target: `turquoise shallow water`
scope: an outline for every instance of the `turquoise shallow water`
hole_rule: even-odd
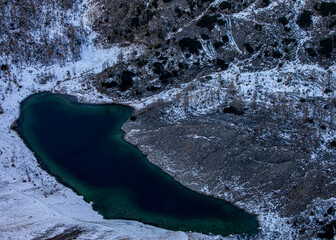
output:
[[[258,223],[255,216],[249,214],[227,202],[200,194],[186,188],[174,180],[160,169],[149,162],[135,146],[123,141],[121,127],[133,113],[131,108],[119,105],[100,105],[80,104],[72,97],[47,93],[40,93],[27,98],[21,105],[21,112],[18,122],[18,131],[25,142],[35,153],[42,167],[57,178],[61,182],[71,188],[84,197],[86,201],[93,202],[93,208],[108,219],[130,219],[172,230],[179,230],[228,235],[234,233],[245,233],[251,235],[257,233]]]

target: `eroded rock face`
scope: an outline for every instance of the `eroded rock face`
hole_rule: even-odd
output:
[[[148,156],[151,161],[165,169],[180,181],[197,191],[201,191],[235,201],[252,201],[263,198],[267,194],[273,195],[274,210],[278,210],[285,216],[290,216],[299,213],[304,210],[309,203],[318,196],[328,197],[336,193],[335,183],[329,182],[335,175],[334,171],[325,171],[325,164],[328,164],[331,170],[335,163],[325,161],[332,157],[331,153],[321,157],[313,162],[309,152],[313,146],[306,148],[302,146],[296,146],[293,139],[281,136],[288,129],[293,129],[301,127],[283,119],[273,119],[264,112],[249,112],[242,116],[230,114],[215,113],[180,121],[176,124],[168,124],[155,117],[156,113],[152,110],[140,113],[134,121],[129,121],[124,127],[126,133],[126,139],[136,145]],[[265,138],[261,135],[270,130],[270,136]],[[201,189],[207,185],[207,192]],[[278,131],[275,135],[273,131]]]
[[[272,112],[254,111],[248,111],[243,115],[216,113],[204,115],[200,117],[194,116],[174,124],[164,123],[162,116],[163,110],[155,105],[142,112],[137,113],[136,118],[126,123],[123,128],[126,132],[125,139],[138,147],[144,154],[148,155],[149,160],[166,171],[176,179],[191,189],[225,199],[242,206],[250,212],[257,213],[270,210],[280,213],[284,217],[293,217],[289,222],[296,228],[304,226],[304,233],[308,236],[316,236],[325,228],[329,228],[324,224],[313,224],[309,227],[307,222],[311,222],[309,216],[302,214],[316,198],[327,199],[336,194],[336,186],[334,180],[336,175],[333,170],[336,166],[333,160],[335,154],[322,154],[312,161],[310,152],[314,147],[313,145],[306,148],[302,145],[309,144],[302,139],[299,147],[293,138],[282,137],[287,130],[301,128],[298,123],[281,118],[274,119]],[[265,131],[269,131],[270,135],[265,139]],[[297,223],[298,217],[303,219],[301,223]],[[324,223],[332,224],[329,220]]]

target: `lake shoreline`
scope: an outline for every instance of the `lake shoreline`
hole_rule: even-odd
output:
[[[48,173],[56,176],[56,180],[60,183],[67,187],[69,187],[75,191],[79,196],[83,195],[83,192],[77,191],[75,185],[72,184],[67,182],[69,180],[64,180],[63,176],[62,178],[63,173],[55,171],[54,169],[53,171],[54,167],[50,168],[46,160],[38,155],[43,153],[39,152],[41,153],[32,150],[36,149],[36,145],[34,143],[35,147],[30,144],[30,141],[32,141],[31,137],[26,137],[32,134],[25,133],[26,130],[28,125],[24,128],[25,117],[30,115],[29,119],[31,118],[31,114],[29,113],[29,109],[35,109],[30,107],[28,106],[40,106],[37,104],[44,105],[53,106],[46,103],[43,102],[45,101],[39,102],[44,98],[47,102],[52,100],[53,99],[58,99],[63,101],[64,99],[64,103],[59,103],[60,109],[62,109],[61,105],[64,105],[64,109],[69,109],[69,112],[72,107],[72,106],[78,110],[80,106],[83,112],[85,108],[91,109],[95,109],[97,112],[101,107],[104,112],[107,108],[111,108],[111,111],[117,111],[116,113],[122,110],[123,112],[127,110],[128,112],[132,112],[129,116],[133,114],[133,108],[129,107],[125,108],[121,108],[120,110],[112,110],[115,109],[111,107],[115,107],[126,107],[123,105],[124,106],[117,104],[88,104],[78,103],[76,99],[77,98],[75,98],[71,96],[58,94],[52,94],[48,92],[41,92],[43,93],[31,95],[23,101],[21,103],[21,112],[20,117],[17,121],[20,127],[16,129],[16,130],[21,137],[29,148],[34,152],[35,157],[38,161],[41,168],[48,172]],[[252,221],[252,220],[253,215],[247,215],[246,211],[244,214],[246,213],[246,220],[238,220],[239,219],[244,219],[243,211],[241,210],[234,210],[233,205],[230,205],[229,202],[225,202],[223,201],[222,203],[225,208],[228,207],[233,210],[236,211],[235,216],[241,216],[242,217],[236,219],[236,217],[235,218],[238,224],[241,221],[245,221],[247,226],[250,225],[249,221],[251,222],[251,226],[252,226],[252,222],[256,222],[258,221],[256,219]],[[201,195],[197,196],[196,192],[191,192],[190,189],[183,185],[178,185],[176,181],[174,181],[175,186],[176,184],[182,191],[181,186],[184,190],[186,195],[187,194],[192,193],[194,197],[194,201],[200,201],[200,199],[205,199],[206,194],[201,193]],[[169,179],[174,179],[169,175],[164,176],[162,169],[147,160],[143,154],[140,159],[144,159],[138,162],[140,163],[145,160],[146,165],[150,164],[148,165],[154,170],[159,173],[166,178],[169,176]],[[169,226],[176,226],[180,230],[182,226],[174,224],[174,222],[173,217],[169,222],[169,223],[166,228],[171,228],[176,230],[175,227],[168,227]],[[213,231],[209,229],[210,230],[203,229],[203,225],[199,225],[195,230],[198,229],[198,231],[206,233],[208,231]],[[145,184],[146,188],[146,189],[151,186],[150,182],[154,187],[153,183],[160,179],[156,179],[158,180],[152,180]],[[230,230],[224,230],[226,228],[224,223],[226,218],[225,216],[225,212],[223,212],[223,217],[220,218],[223,219],[223,232],[224,231],[232,231]],[[129,144],[124,138],[125,133],[126,132],[122,131],[121,140],[122,141],[128,144]],[[59,114],[57,114],[58,115],[54,117],[54,120],[49,119],[52,121],[55,121],[55,127],[53,124],[53,128],[56,127],[59,121],[55,120],[56,117],[57,120]],[[197,208],[197,212],[198,212],[200,208],[201,210],[203,205],[207,205],[207,203],[203,202],[205,203],[200,204],[202,203],[196,204],[200,207]],[[49,126],[49,123],[45,124],[41,121],[38,125],[43,129],[42,126]],[[125,217],[126,218],[120,217],[116,217],[119,219],[131,220],[135,220],[137,219],[132,219]],[[101,214],[106,217],[104,212],[101,212],[98,207],[98,209],[94,209],[97,210]],[[152,224],[147,220],[143,219],[142,223],[143,222],[145,223]],[[50,113],[46,112],[45,114],[41,114],[41,116],[46,114],[47,116],[53,112],[54,111],[50,111]],[[51,133],[48,133],[48,139],[52,138],[53,134],[50,136]],[[174,193],[168,195],[171,196],[172,196],[178,193],[178,197],[179,196],[179,192]],[[84,198],[88,203],[91,201],[86,198],[84,193]],[[183,198],[182,198],[177,201],[178,203],[183,202]],[[211,200],[211,198],[209,198],[209,202],[210,204],[210,200],[215,203],[215,199]],[[76,142],[80,141],[79,138],[78,140],[70,140],[71,142],[75,141]],[[188,202],[192,203],[193,199],[189,199]],[[123,125],[124,125],[125,121],[123,121],[119,123]],[[86,135],[91,138],[90,134],[88,132]],[[61,150],[63,149],[59,149],[58,154],[63,151]],[[82,155],[81,159],[81,163],[83,160],[85,161]],[[55,147],[51,146],[48,148],[55,149]],[[231,230],[234,231],[240,232],[242,230],[235,230]],[[253,231],[253,235],[258,233],[257,232]],[[81,118],[82,120],[80,121],[85,121],[85,118]],[[137,171],[137,172],[141,172],[145,170],[139,171],[139,167]],[[168,190],[169,188],[165,188],[164,192]],[[151,223],[153,224],[151,225],[158,226],[160,226],[159,225]],[[112,121],[107,121],[112,124],[114,120]],[[163,199],[156,201],[159,202],[163,201]],[[143,179],[139,176],[135,178]],[[42,130],[42,132],[46,132],[46,130]],[[207,212],[205,212],[201,214],[207,214]],[[216,230],[217,234],[220,230]],[[46,138],[43,142],[47,141],[47,139]],[[146,192],[141,190],[140,193],[144,192]],[[247,227],[248,231],[252,231],[248,228]],[[136,146],[137,151],[140,151],[139,150]],[[187,229],[189,228],[187,227],[182,227]],[[112,166],[111,170],[115,168],[113,167]],[[141,215],[138,216],[142,219]],[[60,133],[60,130],[56,131]],[[130,167],[133,165],[127,165]],[[148,176],[148,173],[144,175]],[[218,204],[220,202],[216,200]],[[130,116],[129,118],[128,116],[128,121],[130,118]],[[123,158],[124,160],[128,158]],[[166,200],[168,196],[165,197]],[[205,196],[201,198],[200,196]],[[153,192],[157,192],[155,191],[150,191]],[[88,158],[88,160],[90,159],[92,158]],[[137,189],[138,195],[139,193]],[[149,198],[151,199],[153,196]],[[192,211],[194,212],[196,209]],[[247,220],[247,219],[251,219],[251,220]],[[245,226],[245,222],[244,222],[244,226]],[[70,138],[71,139],[71,136],[69,136]],[[172,188],[170,191],[173,190]],[[52,102],[49,103],[52,104]],[[85,182],[82,183],[85,184]],[[106,184],[106,182],[103,183]],[[59,109],[57,112],[58,113]],[[56,136],[59,134],[55,135]],[[128,171],[130,170],[129,168]],[[163,177],[162,180],[164,179]],[[232,222],[234,221],[233,219]],[[230,222],[232,221],[227,221]]]
[[[115,236],[145,236],[149,239],[156,239],[160,236],[173,234],[171,232],[145,225],[147,230],[143,231],[143,225],[132,221],[127,221],[121,224],[124,221],[111,220],[105,221],[91,210],[91,206],[71,190],[65,188],[56,182],[54,178],[39,168],[35,158],[15,132],[9,129],[19,114],[20,102],[25,98],[32,94],[44,91],[75,96],[80,102],[101,104],[112,103],[128,105],[134,108],[136,113],[157,100],[168,96],[167,102],[171,93],[178,93],[178,91],[168,91],[161,94],[132,102],[109,97],[99,92],[93,87],[83,89],[82,84],[84,76],[80,78],[74,78],[63,82],[64,77],[61,73],[57,78],[43,85],[39,84],[36,79],[43,69],[27,67],[16,71],[21,71],[22,75],[26,76],[25,81],[20,82],[21,88],[13,88],[12,92],[5,93],[2,105],[4,113],[0,115],[0,130],[3,137],[1,150],[2,154],[2,166],[5,170],[6,174],[1,177],[1,183],[13,198],[23,198],[21,214],[17,213],[16,208],[8,205],[8,200],[2,201],[1,206],[7,209],[1,222],[10,222],[13,217],[20,219],[24,222],[31,223],[32,219],[26,219],[30,216],[38,222],[42,222],[43,229],[40,225],[34,224],[26,230],[20,228],[15,232],[9,229],[3,231],[2,236],[24,236],[28,232],[34,231],[39,234],[56,225],[47,223],[51,218],[54,223],[66,223],[70,225],[75,223],[87,229],[91,229],[91,222],[99,222],[94,231],[103,234],[108,231],[106,225],[114,226],[121,231]],[[272,239],[273,234],[281,234],[285,238],[294,234],[290,218],[280,216],[278,212],[264,206],[262,202],[258,203],[253,202],[235,201],[224,196],[228,201],[250,213],[258,216],[261,234],[258,239]],[[197,239],[201,237],[205,239],[215,239],[215,237],[201,235],[194,233],[177,232],[171,239]],[[40,209],[35,215],[30,213],[31,209],[34,205],[35,197],[42,201],[46,209],[37,204]],[[176,179],[176,175],[172,174],[172,169],[166,165],[155,164]],[[124,137],[129,142],[126,135],[136,133],[124,128],[130,122],[126,122],[123,127]],[[58,213],[53,218],[54,207],[48,204],[53,203],[63,208],[57,208]],[[28,181],[26,169],[30,169],[35,174],[30,176],[32,182]],[[87,236],[93,239],[95,238],[92,230],[88,230]],[[322,200],[326,208],[333,200]],[[66,76],[66,69],[54,67]],[[206,193],[207,189],[193,189],[201,193]],[[148,150],[140,148],[143,153],[147,156]],[[212,196],[224,198],[213,192]],[[11,167],[13,158],[16,167]],[[50,217],[43,219],[42,213]],[[77,219],[83,219],[85,224]],[[233,235],[230,239],[237,239]],[[46,68],[45,73],[51,70]],[[149,161],[154,161],[149,156]],[[130,227],[126,231],[126,225]],[[270,196],[269,200],[275,199]],[[90,81],[86,79],[89,86]],[[132,145],[139,145],[138,142]]]
[[[2,190],[0,207],[5,210],[0,221],[5,226],[14,226],[16,230],[14,232],[11,227],[2,227],[0,237],[6,239],[9,237],[19,237],[26,238],[27,234],[31,236],[39,237],[46,233],[49,229],[56,229],[65,224],[66,228],[70,228],[74,227],[86,230],[80,235],[91,239],[95,239],[97,234],[101,236],[110,236],[112,231],[114,237],[141,237],[155,240],[161,237],[165,237],[168,239],[187,239],[187,235],[182,232],[174,232],[143,224],[137,221],[123,220],[105,220],[98,214],[92,210],[92,206],[75,193],[70,189],[57,182],[55,178],[40,168],[36,158],[23,142],[17,133],[11,129],[12,123],[19,117],[20,102],[30,95],[42,92],[50,92],[69,95],[79,98],[84,97],[82,94],[71,88],[66,91],[59,89],[62,85],[54,81],[44,85],[41,85],[35,82],[34,75],[39,73],[42,69],[35,69],[32,73],[30,68],[26,68],[27,74],[26,81],[22,83],[21,87],[13,90],[9,95],[5,94],[2,104],[4,111],[0,116],[0,131],[2,135],[0,152],[1,160],[1,165],[5,174],[0,177],[0,186]],[[112,101],[103,97],[98,93],[94,91],[85,94],[86,102],[96,102],[102,104],[111,103]],[[17,211],[17,206],[12,206],[8,204],[12,203],[6,199],[4,194],[9,194],[10,199],[17,199],[20,203],[20,211]],[[19,219],[21,219],[22,224],[26,223],[31,226],[27,228],[19,227],[22,225],[15,222]],[[74,86],[80,85],[76,80],[66,81]],[[60,228],[54,235],[61,230]],[[26,173],[29,169],[29,175]]]

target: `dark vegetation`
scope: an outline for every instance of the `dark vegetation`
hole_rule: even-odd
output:
[[[171,72],[168,72],[166,71],[162,73],[159,77],[159,78],[163,84],[167,84],[168,83],[168,79],[172,78],[177,75],[175,75]]]
[[[314,7],[322,16],[326,16],[335,15],[336,13],[336,3],[334,2],[322,2],[320,5],[316,4],[315,3]]]
[[[1,68],[1,71],[7,71],[8,69],[8,65],[6,64],[2,64],[0,68]]]
[[[231,106],[228,107],[223,109],[223,113],[225,113],[237,115],[242,115],[244,114],[244,110],[243,109],[239,109],[235,107]]]
[[[118,87],[120,91],[125,91],[129,89],[133,86],[133,78],[135,75],[136,74],[131,71],[127,70],[123,70],[118,73],[109,73],[105,71],[103,77],[104,75],[104,81],[101,82],[101,86],[104,88],[108,89],[112,88],[116,88]],[[111,80],[106,80],[106,78],[110,79]]]
[[[188,51],[193,54],[198,54],[200,49],[202,49],[202,46],[200,42],[195,38],[184,38],[180,40],[179,43],[178,43],[182,51]]]
[[[126,70],[121,73],[121,83],[119,87],[121,91],[124,91],[132,87],[133,85],[132,77],[133,78],[135,76],[133,72]]]
[[[261,3],[262,7],[266,7],[269,6],[270,2],[270,0],[262,0]]]
[[[225,43],[229,42],[229,37],[226,35],[225,34],[222,38],[222,42]]]
[[[231,9],[232,7],[231,3],[226,1],[223,1],[219,6],[219,8],[223,10],[227,9]]]
[[[336,147],[336,140],[333,140],[330,144],[332,147]]]
[[[254,50],[250,44],[249,43],[245,43],[245,47],[248,53],[252,54],[254,51]]]
[[[160,87],[153,86],[149,86],[145,89],[148,91],[154,92],[160,89]]]
[[[332,240],[336,234],[336,220],[335,220],[330,223],[324,226],[322,230],[323,231],[318,234],[318,236],[319,238],[328,239]]]
[[[305,29],[309,28],[312,24],[313,23],[312,20],[312,12],[306,10],[301,14],[300,14],[297,20],[297,24],[303,29]]]
[[[262,31],[262,25],[258,24],[255,25],[255,30],[258,31]]]
[[[153,65],[153,70],[155,74],[162,74],[164,71],[164,67],[162,63],[160,62],[154,62]]]
[[[276,50],[277,51],[273,51],[272,56],[275,58],[281,58],[283,56],[282,53]]]
[[[315,48],[307,48],[306,50],[309,56],[313,57],[317,56],[317,54],[315,50],[313,49]]]
[[[216,23],[220,25],[225,25],[226,23],[227,22],[219,18],[222,16],[218,14],[219,15],[206,15],[202,16],[200,20],[197,22],[197,26],[204,28],[208,28],[210,32],[213,29]]]
[[[331,22],[328,27],[329,29],[333,29],[336,25],[336,20],[335,20]]]
[[[102,86],[106,88],[113,88],[118,86],[118,83],[114,81],[110,81],[112,82],[102,82]]]
[[[318,51],[321,55],[323,55],[329,58],[331,57],[331,54],[333,50],[333,45],[332,40],[331,38],[327,38],[320,41],[320,47]]]
[[[225,70],[228,69],[229,65],[225,60],[221,59],[216,59],[216,66],[218,66],[221,70]]]
[[[188,74],[195,75],[191,72],[201,70],[205,72],[215,69],[222,72],[229,67],[229,63],[241,58],[253,61],[252,57],[259,60],[258,68],[265,66],[282,67],[286,61],[294,60],[299,49],[303,50],[305,58],[303,61],[314,62],[324,65],[326,60],[332,56],[333,51],[328,44],[320,39],[314,40],[303,46],[298,44],[296,37],[292,33],[292,19],[302,28],[306,31],[315,31],[312,25],[312,14],[318,14],[312,7],[305,10],[295,19],[292,11],[282,11],[273,18],[274,30],[263,24],[263,19],[254,24],[243,24],[239,26],[236,21],[232,21],[230,26],[226,25],[226,15],[243,10],[255,3],[256,7],[268,7],[273,1],[255,0],[222,1],[218,5],[208,6],[213,1],[201,0],[203,1],[187,0],[179,2],[169,1],[152,1],[147,5],[134,1],[128,2],[123,0],[119,3],[107,2],[105,8],[119,7],[124,14],[117,17],[112,15],[106,10],[105,20],[100,18],[101,23],[100,32],[106,35],[110,34],[113,42],[127,41],[145,43],[153,52],[141,60],[135,59],[136,64],[141,70],[142,74],[137,75],[141,82],[141,86],[137,83],[134,88],[137,95],[142,93],[160,91],[180,81],[189,81],[192,77]],[[246,53],[241,57],[232,44],[226,44],[231,40],[227,34],[231,25],[236,33],[232,32],[232,36],[239,47],[243,47]],[[216,53],[216,59],[210,58],[203,49],[202,43],[207,48],[212,46]],[[219,26],[220,34],[215,30],[215,26]],[[125,29],[125,23],[133,27]],[[155,80],[147,85],[147,79]],[[324,4],[318,4],[318,8],[323,8]],[[192,22],[190,26],[184,27],[188,22]],[[278,36],[276,31],[280,24],[279,34]],[[197,21],[191,21],[201,15]],[[251,72],[255,67],[252,62]],[[106,84],[115,86],[114,82]],[[332,37],[332,48],[334,41]],[[148,74],[144,73],[149,69]],[[283,82],[288,84],[288,80]],[[182,32],[177,31],[181,28]],[[168,36],[172,36],[169,40]]]
[[[278,18],[279,23],[285,26],[289,23],[289,21],[285,16],[281,16],[283,17]]]
[[[220,41],[215,41],[213,45],[215,49],[218,49],[224,45],[224,43]]]
[[[208,40],[211,39],[209,35],[207,34],[201,34],[201,38],[204,40]]]

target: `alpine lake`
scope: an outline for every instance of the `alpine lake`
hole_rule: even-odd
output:
[[[231,234],[245,234],[251,236],[257,234],[259,225],[256,216],[249,214],[228,202],[195,192],[185,187],[163,171],[149,162],[139,149],[123,140],[123,132],[120,127],[131,117],[133,109],[122,105],[100,104],[84,104],[77,102],[75,97],[45,92],[33,95],[25,99],[21,104],[20,114],[17,124],[17,131],[26,144],[34,153],[41,167],[55,177],[58,181],[74,190],[78,194],[84,197],[85,201],[93,203],[93,209],[98,212],[106,219],[123,219],[134,220],[159,227],[171,230],[191,231],[225,236]]]

